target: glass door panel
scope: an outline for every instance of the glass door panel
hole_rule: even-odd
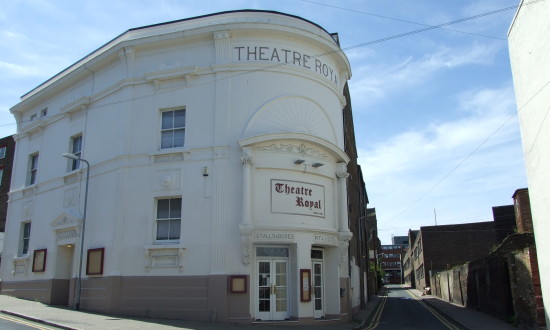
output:
[[[324,316],[324,298],[323,275],[323,265],[322,261],[313,261],[313,290],[314,312],[314,318],[320,318]]]
[[[288,304],[288,260],[258,260],[257,303],[257,319],[264,320],[283,320],[289,317]]]

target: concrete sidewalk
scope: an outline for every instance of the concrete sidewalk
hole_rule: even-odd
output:
[[[239,324],[227,324],[177,320],[120,317],[73,310],[68,308],[47,305],[42,303],[12,297],[0,294],[0,312],[6,314],[20,317],[63,329],[141,329],[145,330],[182,329],[210,330],[215,329],[255,329],[260,330],[281,329],[295,326],[299,326],[297,322],[292,321],[274,324],[267,323]],[[379,302],[379,296],[373,296],[364,310],[358,311],[354,316],[355,322],[332,324],[328,322],[320,321],[313,325],[299,325],[301,329],[314,329],[333,330],[358,328],[368,318]]]
[[[466,328],[471,330],[482,329],[496,329],[500,330],[517,329],[517,328],[501,320],[481,312],[445,301],[436,296],[428,295],[422,296],[422,292],[416,289],[409,289],[410,292],[414,294],[423,301],[436,309],[446,316],[452,319],[459,324]]]

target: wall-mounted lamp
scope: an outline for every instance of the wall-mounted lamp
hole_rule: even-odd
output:
[[[205,177],[209,175],[208,169],[209,168],[205,166],[204,168],[203,166],[203,176]]]
[[[311,164],[307,164],[305,160],[303,159],[298,159],[294,161],[294,164],[299,165],[303,165],[304,167],[304,173],[308,172],[307,171],[307,166],[311,166],[315,168],[321,167],[325,164],[318,162]]]

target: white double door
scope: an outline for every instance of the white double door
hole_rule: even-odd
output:
[[[283,320],[289,318],[288,281],[288,260],[274,259],[259,259],[257,262],[257,318],[261,320]]]

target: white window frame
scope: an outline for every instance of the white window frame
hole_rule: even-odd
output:
[[[155,242],[160,243],[170,243],[179,242],[181,238],[182,212],[183,214],[182,205],[182,200],[181,196],[173,196],[171,197],[160,197],[155,199],[155,228],[154,234]],[[168,209],[168,216],[160,218],[159,215],[159,202],[165,200],[169,200]],[[159,222],[164,222],[164,221],[168,222],[168,238],[159,238]],[[179,200],[180,206],[180,212],[179,216],[173,216],[170,213],[172,202],[177,202],[175,201]],[[177,237],[170,237],[170,225],[171,225],[179,220],[179,226],[180,228]]]
[[[160,150],[166,149],[179,148],[183,148],[185,145],[185,139],[186,117],[186,108],[177,108],[179,109],[165,110],[160,112],[161,117],[160,120]],[[176,112],[183,112],[183,126],[176,126],[175,121],[175,116]],[[183,131],[183,140],[181,144],[176,144],[176,140],[173,134],[177,131]],[[164,118],[169,115],[170,113],[172,119],[170,125],[164,123]],[[166,137],[171,134],[172,136],[168,144],[164,143]]]
[[[79,134],[72,137],[71,136],[69,152],[74,155],[78,157],[81,157],[82,152],[83,138],[83,134]],[[80,160],[72,159],[69,160],[68,171],[73,171],[78,170],[80,167]],[[79,138],[79,144],[75,143]],[[78,146],[78,150],[74,148]]]
[[[30,221],[26,221],[21,223],[20,239],[19,254],[21,256],[25,256],[29,255],[30,247],[30,239],[32,226]],[[28,224],[28,233],[26,233],[25,229]]]
[[[2,159],[6,157],[7,147],[3,146],[5,147],[0,147],[0,159]]]
[[[39,153],[34,153],[30,155],[29,154],[28,175],[27,182],[27,186],[34,185],[36,182],[37,175],[38,169]]]

